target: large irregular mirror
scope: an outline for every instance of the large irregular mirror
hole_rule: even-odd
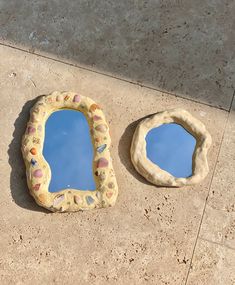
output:
[[[85,190],[95,190],[96,188],[95,181],[93,175],[93,158],[94,154],[89,125],[85,115],[81,112],[73,110],[61,110],[55,112],[50,115],[46,122],[44,143],[43,150],[43,154],[51,169],[51,180],[49,186],[49,192],[57,192],[67,188]]]
[[[195,118],[188,112],[182,109],[174,109],[158,113],[140,122],[134,133],[131,146],[131,159],[134,166],[138,172],[153,184],[161,186],[169,186],[178,187],[186,185],[191,185],[201,182],[206,176],[209,169],[207,161],[207,153],[211,143],[211,137],[202,122]]]
[[[118,194],[118,190],[109,150],[111,142],[108,126],[103,112],[99,106],[91,99],[72,92],[55,92],[50,95],[42,96],[31,110],[30,117],[26,130],[22,140],[22,151],[26,167],[27,181],[31,195],[33,196],[38,204],[52,211],[60,211],[58,212],[85,210],[112,206],[114,205]]]
[[[151,129],[147,134],[146,139],[146,145],[147,157],[154,163],[164,170],[176,177],[188,177],[192,175],[193,167],[192,163],[193,161],[193,155],[196,144],[196,139],[185,129],[181,125],[173,123],[168,124],[163,124],[156,128]]]

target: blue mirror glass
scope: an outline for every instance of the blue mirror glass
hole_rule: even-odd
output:
[[[193,155],[196,144],[196,138],[187,131],[180,125],[175,123],[168,124],[164,124],[160,126],[149,131],[146,137],[146,150],[148,159],[150,160],[161,168],[177,178],[184,178],[188,177],[192,175],[192,167]]]
[[[89,125],[86,118],[83,113],[75,110],[60,110],[51,114],[46,122],[45,131],[45,137],[43,150],[43,154],[50,167],[52,176],[49,187],[49,192],[57,192],[63,189],[72,188],[70,189],[87,190],[95,190],[96,188],[93,172],[93,146],[91,138]]]

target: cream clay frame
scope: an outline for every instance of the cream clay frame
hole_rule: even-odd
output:
[[[195,118],[188,112],[182,109],[173,109],[158,113],[140,122],[135,131],[132,141],[131,149],[130,151],[132,163],[137,171],[150,182],[158,186],[167,186],[180,187],[186,185],[192,185],[200,182],[207,176],[209,169],[207,159],[207,153],[212,141],[211,137],[202,122]],[[166,171],[162,169],[147,158],[146,149],[146,142],[145,138],[148,132],[153,128],[155,128],[163,124],[167,124],[169,123],[175,123],[181,125],[190,133],[195,137],[197,141],[193,157],[193,171],[192,176],[185,178],[176,178]]]
[[[91,99],[72,92],[55,92],[49,95],[40,97],[36,104],[32,108],[30,114],[30,119],[27,125],[26,131],[22,140],[22,152],[26,167],[27,183],[31,194],[39,205],[54,212],[59,211],[59,212],[85,210],[112,206],[115,204],[118,193],[118,188],[109,151],[111,142],[109,132],[109,128],[104,115],[100,107]],[[59,192],[53,193],[48,191],[51,175],[50,167],[42,154],[45,132],[45,124],[48,118],[52,113],[62,109],[71,109],[81,111],[86,117],[90,126],[92,141],[94,149],[93,167],[93,171],[97,188],[95,191],[84,191],[72,189],[65,189]]]

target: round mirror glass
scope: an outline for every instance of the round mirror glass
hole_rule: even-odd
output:
[[[184,178],[188,177],[192,175],[193,156],[196,143],[196,138],[192,135],[185,129],[181,125],[174,123],[170,123],[168,124],[162,124],[161,126],[151,129],[148,133],[146,137],[146,146],[147,158],[157,165],[162,169],[166,171],[172,175],[178,178]]]

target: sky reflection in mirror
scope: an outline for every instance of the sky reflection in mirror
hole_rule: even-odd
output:
[[[196,139],[180,125],[175,123],[168,124],[164,124],[160,126],[149,131],[146,137],[146,148],[147,156],[152,162],[156,164],[162,169],[166,171],[172,175],[178,178],[182,177],[186,178],[192,175],[192,167],[193,155],[196,144]]]
[[[52,176],[49,187],[49,192],[57,192],[63,189],[72,188],[70,189],[87,190],[95,190],[96,187],[93,175],[93,147],[89,125],[86,118],[83,113],[75,110],[59,110],[51,114],[46,123],[45,130],[45,137],[43,150],[43,154],[50,166]]]

